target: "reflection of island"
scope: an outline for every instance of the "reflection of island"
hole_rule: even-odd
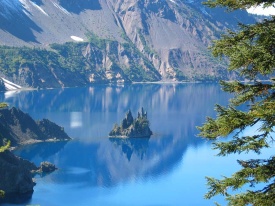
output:
[[[147,147],[148,149],[149,138],[126,138],[128,139],[122,138],[110,138],[109,140],[116,146],[114,147],[120,148],[124,154],[126,154],[127,159],[130,161],[133,154],[133,153],[141,159],[142,161],[146,153]]]
[[[138,111],[138,117],[134,119],[130,110],[127,112],[126,116],[122,121],[120,126],[119,126],[116,124],[109,134],[109,137],[150,137],[152,134],[152,132],[149,127],[149,121],[147,118],[147,111],[146,113],[142,107],[141,114]]]

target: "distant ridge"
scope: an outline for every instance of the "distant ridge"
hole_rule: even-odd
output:
[[[228,29],[234,30],[238,29],[238,22],[248,24],[256,22],[256,17],[249,14],[244,10],[240,10],[228,13],[222,8],[210,9],[201,4],[205,0],[156,0],[152,1],[146,0],[48,0],[0,0],[1,4],[0,11],[0,61],[0,75],[12,82],[23,87],[44,88],[83,86],[98,83],[112,83],[151,82],[173,82],[206,81],[216,82],[220,80],[230,80],[238,78],[237,73],[230,73],[226,72],[227,61],[213,58],[208,49],[212,42]],[[14,89],[14,85],[8,85],[8,88]]]

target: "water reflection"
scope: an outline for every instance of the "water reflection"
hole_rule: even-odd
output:
[[[197,131],[195,126],[200,125],[205,121],[205,117],[214,115],[213,107],[215,103],[225,104],[228,98],[227,94],[222,93],[218,85],[192,84],[172,84],[162,85],[156,84],[123,86],[95,86],[87,88],[79,88],[22,92],[10,99],[0,94],[0,101],[7,101],[10,105],[19,107],[36,119],[40,119],[46,117],[64,127],[69,135],[76,139],[67,143],[55,143],[31,145],[19,149],[15,153],[36,163],[47,160],[56,164],[59,170],[43,178],[38,177],[37,190],[44,184],[53,184],[63,186],[69,185],[68,194],[78,188],[88,190],[92,188],[112,188],[122,184],[138,181],[146,182],[152,180],[159,181],[177,169],[183,158],[189,148],[198,148],[202,145],[207,144],[204,140],[196,137]],[[114,123],[119,122],[124,116],[125,112],[129,109],[134,113],[138,112],[142,106],[148,111],[148,115],[154,135],[150,138],[140,139],[109,139],[108,134]],[[38,192],[34,192],[34,198],[37,194],[40,197]],[[187,183],[182,183],[183,187]]]
[[[140,158],[140,160],[144,160],[143,159],[146,154],[147,148],[148,148],[149,138],[125,138],[127,139],[121,138],[109,138],[109,139],[117,149],[121,150],[123,154],[127,156],[128,161],[130,161],[133,154]]]
[[[26,145],[18,148],[14,153],[18,155],[23,157],[28,158],[36,159],[37,164],[38,163],[55,155],[63,149],[68,142],[66,141],[61,141],[59,142],[52,142],[38,143],[30,145]]]

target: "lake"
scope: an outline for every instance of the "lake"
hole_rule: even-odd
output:
[[[37,120],[47,118],[65,128],[66,133],[74,140],[67,142],[43,143],[25,146],[17,149],[16,154],[37,164],[43,161],[49,161],[55,164],[59,169],[51,174],[44,176],[36,176],[36,185],[31,199],[24,202],[20,205],[34,205],[49,206],[72,205],[84,206],[89,205],[193,205],[214,205],[215,200],[224,206],[224,197],[217,197],[207,201],[203,197],[207,190],[205,175],[219,178],[223,175],[230,175],[240,167],[235,160],[240,156],[216,157],[217,151],[213,151],[210,141],[197,137],[198,131],[195,127],[203,124],[207,116],[215,116],[214,107],[216,103],[227,105],[229,97],[227,93],[222,92],[218,84],[132,84],[134,85],[114,86],[100,85],[83,88],[71,88],[0,93],[0,101],[8,102],[10,106],[16,106]],[[142,106],[147,112],[153,134],[152,138],[122,139],[109,139],[108,134],[115,123],[120,123],[129,109],[135,118]]]

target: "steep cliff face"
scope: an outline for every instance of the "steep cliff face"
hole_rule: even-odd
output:
[[[5,151],[5,152],[0,153],[0,176],[1,174],[0,183],[0,190],[4,190],[7,194],[11,193],[22,194],[32,193],[33,192],[33,188],[35,184],[33,181],[32,177],[31,170],[37,170],[37,168],[34,164],[15,156],[9,151]]]
[[[5,62],[0,62],[0,75],[24,87],[42,88],[59,87],[70,87],[81,86],[93,83],[129,83],[133,81],[157,81],[161,79],[161,76],[150,61],[130,43],[121,43],[112,40],[100,39],[97,37],[93,37],[90,42],[80,43],[51,44],[51,51],[38,49],[0,47],[0,57],[5,58]]]
[[[49,139],[64,140],[69,140],[70,138],[64,131],[61,127],[53,123],[48,120],[44,120],[36,122],[27,114],[16,108],[9,109],[1,109],[0,112],[0,144],[4,139],[11,141],[11,146],[16,146],[21,144],[32,143],[38,141],[44,141]]]
[[[161,75],[163,80],[179,80],[178,71],[182,71],[182,79],[193,80],[198,80],[203,79],[208,80],[215,80],[223,78],[232,78],[232,74],[228,75],[224,70],[226,66],[226,62],[220,62],[211,57],[208,48],[212,43],[212,40],[217,39],[223,30],[230,28],[235,30],[239,21],[246,23],[250,23],[254,21],[245,11],[238,11],[231,14],[225,12],[224,9],[209,9],[202,5],[202,1],[156,0],[133,0],[131,1],[112,1],[113,3],[115,12],[121,21],[121,24],[126,34],[137,47],[141,51],[146,55],[158,70]]]
[[[2,6],[0,10],[0,44],[12,46],[32,46],[45,48],[49,53],[52,48],[63,58],[73,57],[68,54],[77,49],[74,57],[81,60],[83,64],[74,65],[75,59],[71,58],[71,65],[65,64],[53,65],[53,59],[60,60],[60,56],[49,55],[44,64],[35,64],[35,59],[29,64],[15,64],[16,69],[9,74],[5,71],[5,67],[1,66],[0,71],[5,77],[18,83],[33,87],[55,87],[84,85],[89,83],[112,82],[151,81],[214,80],[235,78],[234,74],[225,73],[226,62],[220,62],[212,58],[207,48],[211,45],[212,40],[218,38],[221,32],[228,28],[237,29],[237,22],[249,23],[255,21],[254,17],[249,16],[246,11],[237,11],[233,13],[227,13],[222,9],[210,9],[203,6],[200,1],[168,0],[87,0],[72,1],[54,0],[49,1],[43,0],[32,1],[28,0],[0,0]],[[69,49],[66,45],[55,45],[54,49],[50,44],[55,43],[62,44],[70,41],[84,41],[80,48],[79,44],[71,45]],[[68,57],[63,55],[65,51],[60,51],[57,47],[67,47]],[[72,73],[68,68],[73,65],[76,72]],[[98,41],[91,40],[91,33]],[[71,79],[71,83],[65,81]],[[66,63],[65,59],[60,61]],[[5,58],[6,53],[1,59]]]
[[[32,143],[49,140],[68,140],[71,138],[65,133],[63,128],[46,119],[36,122],[27,114],[18,109],[14,108],[9,109],[5,108],[0,110],[0,146],[5,145],[7,141],[11,141],[11,146],[16,146],[28,143]],[[35,184],[33,180],[33,175],[36,173],[52,172],[56,169],[55,165],[44,161],[39,167],[28,161],[16,156],[8,150],[0,153],[0,190],[5,191],[5,200],[0,199],[0,204],[3,202],[14,202],[16,197],[21,197],[27,199],[31,197]],[[9,200],[10,195],[13,199]]]

